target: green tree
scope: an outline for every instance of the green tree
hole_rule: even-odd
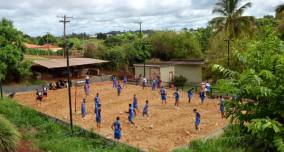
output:
[[[157,32],[151,33],[147,39],[148,42],[151,47],[151,57],[155,58],[159,58],[163,60],[177,59],[186,58],[201,57],[201,49],[196,37],[190,32],[186,31],[179,33],[168,31],[164,31],[162,32]]]
[[[251,7],[252,3],[248,2],[240,6],[242,0],[218,0],[218,2],[216,3],[212,13],[221,15],[220,17],[216,17],[211,20],[210,23],[215,31],[216,32],[224,32],[226,36],[226,38],[230,40],[234,38],[238,37],[242,35],[247,35],[247,34],[252,32],[254,28],[254,17],[250,16],[243,16],[245,10]]]
[[[278,6],[277,7],[275,11],[276,13],[276,15],[275,15],[278,20],[278,28],[280,32],[282,40],[284,40],[284,4],[282,4]]]
[[[284,101],[284,50],[282,41],[276,36],[274,32],[267,33],[256,40],[249,41],[245,51],[236,53],[236,55],[243,67],[237,71],[233,71],[225,68],[219,65],[214,65],[212,69],[218,71],[224,75],[224,79],[218,81],[219,90],[234,97],[232,100],[227,102],[226,109],[227,117],[231,119],[234,124],[238,124],[241,126],[243,135],[249,135],[253,141],[252,145],[255,151],[283,151],[284,149]]]
[[[0,62],[1,60],[0,67],[0,72],[1,70],[0,79],[3,80],[10,81],[17,80],[15,81],[24,79],[28,76],[30,75],[30,62],[28,61],[24,61],[24,57],[23,52],[24,54],[25,49],[22,42],[23,42],[23,34],[19,31],[14,28],[12,22],[4,18],[0,21]]]
[[[122,47],[121,46],[117,46],[112,48],[108,50],[107,50],[103,57],[103,59],[108,60],[110,63],[110,68],[111,68],[115,70],[117,70],[124,66],[125,62],[126,64],[126,59],[125,55],[126,56],[124,51]]]
[[[283,19],[284,17],[284,4],[279,5],[277,6],[275,11],[276,13],[276,18],[281,19]]]
[[[56,44],[58,42],[56,37],[49,33],[46,34],[39,38],[39,45],[50,44]]]

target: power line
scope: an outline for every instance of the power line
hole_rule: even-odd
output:
[[[71,87],[70,74],[69,57],[69,51],[67,47],[66,30],[66,24],[70,22],[70,20],[67,20],[74,17],[68,17],[65,15],[63,16],[58,16],[58,17],[63,19],[58,21],[62,23],[63,23],[64,27],[63,31],[64,43],[64,57],[66,57],[67,61],[67,69],[68,89],[69,105],[70,122],[71,133],[72,132],[73,134],[73,126],[72,111],[71,94]]]

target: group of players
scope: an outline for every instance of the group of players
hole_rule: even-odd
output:
[[[134,117],[139,114],[138,103],[138,99],[134,93],[133,99],[133,103],[129,104],[129,108],[127,112],[128,114],[128,121],[135,126]],[[102,117],[101,114],[101,109],[102,107],[100,98],[98,92],[94,99],[95,106],[94,111],[96,118],[96,122],[98,131],[100,130]],[[160,93],[162,104],[167,104],[167,90],[161,84],[159,80],[152,80],[152,89],[153,91],[160,88]],[[207,80],[206,84],[203,81],[200,85],[199,97],[202,105],[205,101],[206,95],[211,91],[211,87]],[[118,140],[121,139],[121,132],[122,128],[121,126],[120,117],[118,116],[114,122],[111,127],[114,132],[114,138]],[[123,79],[123,87],[121,85],[115,76],[113,76],[112,79],[113,84],[113,88],[117,89],[117,95],[120,96],[123,89],[126,85],[128,80],[126,76]],[[45,98],[47,98],[48,89],[43,85],[41,89],[36,89],[36,101],[41,101]],[[201,116],[197,109],[192,110],[195,114],[195,127],[198,132],[200,130]],[[176,108],[179,108],[180,97],[180,93],[178,87],[173,94],[175,100],[174,104]],[[89,97],[90,87],[90,81],[89,77],[86,77],[84,87],[85,95]],[[84,98],[81,105],[81,114],[83,119],[87,114],[86,98]],[[143,117],[149,117],[148,110],[149,112],[149,102],[150,101],[146,100],[142,111]],[[224,114],[225,110],[224,107],[225,100],[223,96],[222,96],[219,104],[220,106],[221,117],[224,118]],[[193,96],[193,92],[198,90],[196,86],[195,87],[187,91],[188,99],[189,104]],[[143,77],[142,85],[144,90],[147,85],[147,79]]]
[[[129,103],[129,108],[127,112],[125,113],[128,113],[128,121],[132,124],[136,126],[134,120],[135,116],[139,114],[138,103],[138,101],[136,96],[135,93],[133,97],[133,101],[130,105]],[[99,94],[97,93],[95,99],[94,97],[95,104],[95,108],[94,112],[96,116],[97,129],[100,130],[100,126],[102,118],[101,115],[101,104]],[[153,80],[152,83],[152,90],[156,90],[160,87],[160,92],[162,104],[167,104],[167,90],[163,86],[159,86],[159,80]],[[207,80],[207,82],[206,83],[202,82],[200,86],[200,91],[199,95],[201,103],[202,104],[204,103],[206,95],[210,93],[211,87]],[[122,135],[121,131],[122,129],[119,115],[114,122],[111,127],[113,129],[114,133],[114,138],[118,140],[121,139],[121,135]],[[113,76],[112,79],[113,84],[113,88],[117,89],[117,95],[120,96],[123,89],[127,83],[127,77],[125,76],[122,81],[123,83],[123,87],[122,86],[119,82],[115,76]],[[197,109],[192,110],[195,114],[195,127],[198,132],[200,130],[201,116]],[[175,103],[174,104],[176,108],[179,108],[180,94],[179,90],[177,87],[173,95],[175,99]],[[149,106],[149,102],[150,101],[146,100],[144,105],[142,115],[143,113],[143,117],[148,117]],[[86,114],[86,101],[84,98],[82,104],[81,109],[82,117],[84,118]],[[223,97],[222,97],[220,101],[220,106],[221,116],[223,119],[224,115],[224,103],[225,101]],[[190,103],[193,96],[193,92],[198,90],[195,88],[193,89],[189,89],[187,93],[188,95],[188,102]],[[90,83],[88,76],[85,83],[85,91],[87,97],[89,95],[89,91]],[[143,78],[142,84],[143,88],[144,89],[147,85],[147,79]]]

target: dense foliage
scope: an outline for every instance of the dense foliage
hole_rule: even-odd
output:
[[[231,120],[235,123],[239,124],[243,129],[243,134],[250,134],[256,142],[252,145],[256,148],[263,149],[266,151],[276,150],[280,151],[284,151],[284,107],[284,51],[283,42],[272,32],[268,30],[263,36],[255,40],[251,40],[247,45],[244,52],[237,52],[236,56],[241,64],[242,68],[237,71],[233,71],[225,68],[219,65],[214,65],[213,69],[223,73],[225,78],[218,81],[220,91],[229,94],[233,96],[233,100],[227,103],[227,117],[232,119]]]
[[[187,80],[187,78],[183,76],[175,76],[173,80],[173,82],[176,88],[177,86],[178,88],[181,87],[183,89],[186,84]]]
[[[30,75],[30,62],[28,61],[24,61],[24,57],[23,54],[25,50],[25,49],[22,42],[23,40],[23,35],[21,32],[14,28],[12,22],[4,18],[0,21],[0,75],[0,80],[4,80],[8,81],[25,79],[26,77]]]
[[[19,140],[20,135],[15,126],[5,118],[1,115],[0,116],[0,151],[3,152],[12,152],[16,150],[17,144]]]

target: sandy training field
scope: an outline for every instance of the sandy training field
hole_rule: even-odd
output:
[[[174,103],[173,90],[167,90],[168,96],[168,105],[161,105],[159,91],[152,91],[150,87],[143,90],[141,86],[129,85],[123,88],[121,96],[118,97],[116,89],[112,89],[112,82],[103,82],[101,83],[91,84],[91,95],[87,99],[87,116],[83,119],[81,118],[80,107],[83,97],[85,97],[83,87],[79,87],[77,90],[77,112],[74,111],[75,103],[75,87],[72,88],[72,97],[73,119],[75,124],[96,132],[108,138],[113,138],[113,131],[111,130],[111,126],[117,116],[121,116],[122,130],[122,142],[124,142],[147,151],[152,151],[166,152],[171,150],[175,147],[185,145],[194,139],[204,137],[215,131],[219,128],[226,126],[227,122],[226,120],[221,118],[219,110],[219,100],[214,100],[206,99],[204,105],[201,105],[198,94],[195,94],[191,103],[187,102],[187,92],[181,92],[180,108],[178,109],[174,107]],[[69,114],[67,89],[55,90],[48,91],[48,98],[40,103],[35,101],[35,93],[30,93],[20,94],[15,97],[20,104],[29,106],[39,111],[66,121],[69,122]],[[136,127],[128,122],[127,116],[129,115],[124,112],[128,110],[128,104],[132,102],[133,94],[137,95],[140,113],[135,119]],[[96,93],[99,92],[102,106],[102,121],[100,133],[96,128],[94,109],[94,98]],[[197,108],[201,115],[201,129],[199,133],[195,131],[194,125],[195,117],[192,109]],[[147,119],[142,117],[142,109],[145,103],[145,100],[149,100],[150,105],[149,110],[150,117]]]

